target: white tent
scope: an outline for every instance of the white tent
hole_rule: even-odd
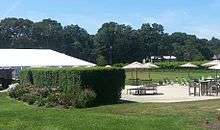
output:
[[[220,60],[215,60],[208,62],[202,65],[203,66],[209,67],[214,66],[220,64]]]
[[[47,49],[0,49],[0,67],[78,67],[82,66],[89,67],[95,66],[95,64],[76,58],[51,50]]]

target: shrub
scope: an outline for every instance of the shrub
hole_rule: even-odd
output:
[[[163,62],[154,63],[158,65],[160,69],[170,69],[168,70],[173,69],[185,69],[179,66],[188,62],[173,61],[172,62],[170,61],[165,61]],[[207,67],[200,66],[206,62],[207,61],[195,61],[190,63],[194,64],[198,66],[198,68],[193,68],[196,69],[204,69]]]
[[[117,63],[112,65],[114,67],[122,67],[127,65],[128,64],[121,63]]]
[[[21,100],[23,101],[26,102],[31,105],[35,103],[39,98],[40,97],[31,93],[26,93],[20,97],[20,101]]]
[[[39,94],[42,94],[38,92],[40,92],[38,88],[33,86],[34,85],[27,84],[23,84],[25,85],[19,85],[9,91],[9,96],[13,98],[15,98],[22,101],[27,102],[29,104],[34,104],[38,99],[41,95]]]
[[[58,90],[54,90],[48,91],[48,89],[46,88],[42,88],[44,89],[32,85],[26,84],[24,85],[20,85],[13,89],[9,91],[9,95],[13,98],[26,102],[31,105],[34,104],[38,106],[43,106],[45,105],[50,107],[55,106],[62,106],[67,108],[71,106],[79,108],[88,107],[94,105],[94,102],[96,95],[94,91],[90,90],[87,89],[83,90],[81,88],[66,92]]]
[[[33,87],[29,84],[22,84],[24,85],[19,85],[9,91],[9,96],[13,98],[19,98],[23,96],[25,94],[30,92],[32,88]]]
[[[81,91],[76,99],[77,99],[75,103],[75,107],[80,108],[88,107],[94,105],[94,103],[96,96],[95,92],[91,90],[87,89],[86,89],[82,91]]]
[[[32,84],[41,88],[46,88],[50,90],[59,90],[65,92],[65,93],[74,91],[75,89],[79,89],[83,90],[88,89],[92,90],[96,93],[95,103],[105,103],[103,104],[113,103],[119,100],[121,94],[121,90],[123,89],[125,82],[125,73],[123,69],[115,68],[64,68],[60,69],[56,68],[49,68],[45,69],[31,69],[23,70],[21,73],[20,78],[21,84],[28,83]],[[86,91],[84,95],[88,94],[87,93]],[[79,84],[81,85],[76,85]]]

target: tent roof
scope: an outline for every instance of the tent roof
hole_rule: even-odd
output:
[[[95,64],[76,58],[48,49],[0,49],[0,67],[10,67],[23,66],[38,67],[57,66],[71,66],[73,67],[86,66],[88,67],[95,66]]]
[[[187,64],[180,65],[180,67],[189,68],[197,68],[198,66],[191,63],[185,63]]]

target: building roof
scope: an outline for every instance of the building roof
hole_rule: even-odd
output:
[[[83,66],[90,67],[95,66],[95,64],[76,58],[48,49],[0,49],[0,67],[14,67],[18,66],[37,67],[41,67],[60,66],[67,66],[78,67]]]
[[[163,56],[164,59],[171,60],[175,60],[177,58],[174,56]]]
[[[174,56],[151,56],[151,59],[155,59],[162,60],[160,59],[171,60],[175,60],[177,58]]]

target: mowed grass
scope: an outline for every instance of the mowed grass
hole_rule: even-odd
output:
[[[17,101],[9,98],[7,94],[0,94],[0,129],[3,130],[75,130],[101,130],[105,129],[110,130],[201,130],[206,128],[206,122],[212,123],[217,122],[217,118],[220,114],[220,112],[216,110],[220,108],[220,100],[215,100],[195,102],[177,103],[168,104],[164,103],[148,103],[144,104],[140,103],[132,103],[109,105],[96,107],[92,108],[82,109],[72,109],[50,108],[42,108],[34,106],[30,106],[22,102]]]
[[[210,70],[197,70],[187,69],[171,70],[167,70],[156,69],[152,70],[139,70],[138,73],[138,78],[144,80],[148,80],[149,78],[149,72],[150,74],[150,78],[154,81],[163,81],[165,79],[173,80],[189,79],[189,75],[191,79],[192,78],[198,79],[204,77],[204,78],[212,76],[213,77],[217,76],[216,75],[216,71]],[[126,77],[127,81],[129,79],[135,78],[135,71],[126,71]],[[217,72],[217,75],[220,75],[220,72]],[[133,72],[133,76],[132,78],[132,74]]]

